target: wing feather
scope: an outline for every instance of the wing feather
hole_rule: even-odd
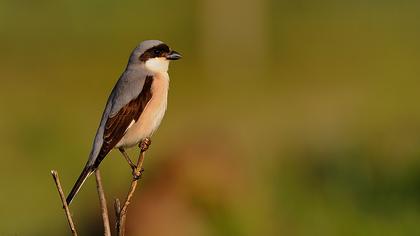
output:
[[[96,168],[100,163],[105,157],[118,143],[124,135],[127,129],[133,121],[137,121],[152,96],[151,89],[153,78],[152,76],[147,76],[142,90],[138,96],[125,105],[115,114],[109,117],[106,122],[103,137],[103,142],[97,158],[96,159],[94,165]]]

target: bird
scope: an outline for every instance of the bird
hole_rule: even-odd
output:
[[[118,149],[123,155],[133,170],[136,166],[131,161],[125,150],[140,144],[144,139],[145,149],[150,145],[150,138],[159,126],[164,116],[167,106],[167,101],[169,85],[169,77],[168,72],[169,62],[173,60],[177,60],[181,58],[181,54],[173,50],[166,44],[158,40],[147,40],[140,43],[132,52],[129,58],[128,64],[113,88],[109,96],[98,128],[93,143],[89,156],[84,168],[81,173],[66,199],[69,206],[85,181],[99,166],[103,160],[112,149]]]

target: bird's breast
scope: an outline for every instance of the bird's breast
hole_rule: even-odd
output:
[[[158,73],[153,77],[153,81],[150,89],[152,95],[149,101],[145,107],[142,113],[137,121],[131,124],[131,125],[127,130],[125,134],[116,147],[129,147],[133,146],[137,144],[143,139],[147,137],[151,137],[156,130],[159,126],[164,116],[166,110],[167,104],[167,100],[169,85],[169,75],[166,73]]]

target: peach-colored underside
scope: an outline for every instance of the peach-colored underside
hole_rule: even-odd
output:
[[[152,96],[150,100],[147,104],[143,112],[138,120],[128,128],[125,134],[116,146],[116,148],[123,147],[131,147],[139,143],[142,139],[147,137],[151,137],[156,130],[160,124],[163,117],[165,113],[167,104],[167,97],[169,85],[169,76],[166,72],[164,73],[156,73],[153,80],[151,87]]]

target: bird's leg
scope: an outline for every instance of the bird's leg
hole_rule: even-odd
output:
[[[130,166],[132,170],[132,174],[135,179],[139,179],[140,178],[142,173],[144,170],[143,168],[141,169],[139,174],[136,174],[136,170],[137,166],[133,163],[128,155],[125,150],[126,149],[120,148],[119,149],[119,150],[123,155],[127,161],[127,162]]]
[[[130,158],[126,152],[125,149],[121,148],[119,148],[119,150],[125,158],[127,162],[130,166],[133,171],[136,169],[136,165],[132,162]]]
[[[151,142],[150,138],[145,138],[139,143],[139,147],[141,151],[141,154],[139,155],[144,155],[143,153],[148,150],[148,149],[151,144]],[[135,168],[133,171],[133,176],[136,180],[140,179],[143,172],[144,172],[144,168],[140,168],[142,169],[138,172],[137,173]]]

